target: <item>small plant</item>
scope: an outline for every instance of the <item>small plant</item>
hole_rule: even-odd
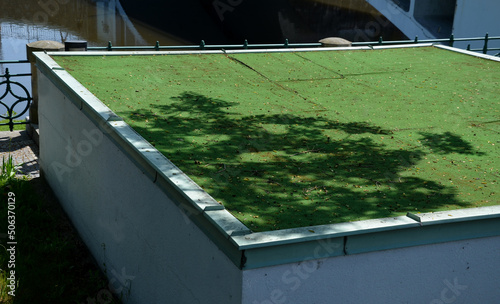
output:
[[[4,156],[3,158],[0,176],[0,181],[4,184],[9,184],[15,177],[18,172],[20,172],[20,167],[23,165],[15,165],[12,157],[9,153],[9,156],[7,160],[7,162]]]
[[[2,282],[2,284],[0,284],[0,303],[11,304],[12,304],[14,299],[8,293],[9,290],[7,286],[7,272],[3,270],[0,270],[0,282]]]

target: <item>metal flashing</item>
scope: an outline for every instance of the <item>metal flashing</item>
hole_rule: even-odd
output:
[[[252,233],[252,231],[239,221],[233,216],[225,209],[219,210],[208,210],[204,212],[205,217],[210,220],[210,222],[214,224],[225,236],[230,237],[235,236],[246,235]]]
[[[350,255],[378,251],[478,238],[496,236],[500,235],[500,206],[464,209],[423,214],[418,214],[422,219],[422,224],[406,216],[319,226],[255,233],[230,238],[238,247],[245,252],[246,262],[243,269],[250,269],[280,264],[344,255]],[[330,252],[323,256],[317,253],[321,247],[329,248]]]
[[[270,231],[254,233],[250,235],[242,236],[237,236],[232,238],[235,243],[240,249],[245,250],[261,247],[265,247],[290,244],[307,241],[314,241],[322,239],[341,237],[348,236],[356,234],[373,233],[390,230],[409,228],[418,226],[418,223],[406,217],[395,217],[391,218],[386,218],[360,221],[316,226]]]
[[[434,47],[459,53],[468,55],[476,57],[490,60],[500,62],[500,57],[498,57],[486,54],[482,54],[477,52],[470,51],[457,48],[439,44],[435,44]]]
[[[431,47],[433,43],[420,43],[416,44],[394,45],[353,46],[351,47],[321,47],[299,48],[274,48],[252,49],[220,50],[196,50],[174,51],[96,51],[88,52],[90,51],[68,52],[48,52],[47,56],[151,56],[174,55],[185,55],[222,54],[226,53],[229,54],[254,53],[275,53],[298,52],[313,52],[336,51],[374,50],[379,49],[413,48],[418,47]]]

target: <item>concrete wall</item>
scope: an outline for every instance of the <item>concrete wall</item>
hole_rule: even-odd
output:
[[[241,303],[241,271],[191,220],[162,190],[123,153],[107,135],[105,123],[99,127],[82,113],[78,105],[69,100],[44,74],[39,74],[40,116],[40,163],[43,173],[85,242],[101,267],[106,271],[110,280],[109,289],[123,298],[124,303]],[[97,295],[88,295],[92,298]]]
[[[374,252],[333,258],[319,259],[245,271],[243,278],[243,304],[313,303],[317,304],[342,303],[429,303],[433,304],[454,303],[498,303],[500,296],[500,237],[477,239]],[[323,245],[318,243],[318,258],[324,251]]]

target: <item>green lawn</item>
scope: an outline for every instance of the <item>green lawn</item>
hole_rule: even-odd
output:
[[[25,130],[26,126],[25,124],[17,124],[19,125],[14,125],[14,130]],[[1,125],[0,127],[0,131],[10,131],[9,126],[7,125]],[[7,123],[9,122],[6,120],[2,120],[1,122],[0,120],[0,124]],[[24,121],[18,120],[13,121],[16,122],[22,122]]]
[[[378,218],[423,212],[493,205],[498,204],[500,108],[500,63],[427,47],[388,50],[209,55],[53,57],[53,58],[144,137],[240,220],[254,231],[261,231]]]

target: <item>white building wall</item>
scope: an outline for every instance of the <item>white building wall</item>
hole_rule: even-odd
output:
[[[500,296],[500,237],[492,237],[382,251],[333,258],[312,260],[296,263],[243,271],[243,304],[274,304],[285,303],[289,304],[374,303],[413,303],[417,304],[470,303],[498,303]]]
[[[241,272],[213,242],[145,175],[123,153],[102,131],[98,128],[44,75],[39,72],[40,152],[40,164],[44,175],[70,218],[99,264],[109,276],[109,289],[121,296],[124,303],[241,303]],[[96,289],[96,294],[88,296],[95,299],[100,291]]]

